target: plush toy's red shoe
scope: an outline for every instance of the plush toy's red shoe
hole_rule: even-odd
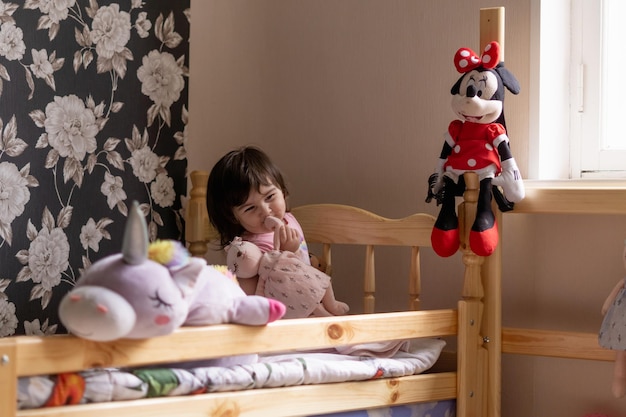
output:
[[[460,247],[459,235],[459,231],[458,227],[450,230],[444,230],[434,226],[431,233],[431,244],[436,254],[442,257],[448,257],[454,255]]]
[[[470,248],[476,255],[484,257],[490,256],[495,250],[498,244],[499,236],[497,225],[494,221],[493,226],[487,230],[479,231],[471,230],[470,233],[469,240]]]

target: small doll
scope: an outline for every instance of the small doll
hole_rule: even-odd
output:
[[[350,310],[348,305],[335,299],[330,277],[313,266],[305,263],[294,253],[287,251],[274,250],[264,253],[253,243],[237,238],[226,247],[228,267],[240,280],[259,276],[256,294],[280,301],[288,307],[283,318],[295,318],[332,316],[345,314]],[[275,248],[278,245],[275,238]]]
[[[620,398],[626,395],[626,295],[625,278],[621,278],[618,282],[609,295],[603,305],[602,310],[604,317],[599,334],[599,343],[603,348],[615,350],[616,354],[614,372],[612,387],[612,393],[616,398]],[[622,260],[626,270],[626,241],[625,239]]]

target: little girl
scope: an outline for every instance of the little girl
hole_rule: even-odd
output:
[[[602,347],[616,351],[614,371],[612,387],[612,393],[616,398],[620,398],[626,395],[626,288],[625,284],[626,278],[622,278],[617,283],[605,301],[602,308],[602,313],[604,317],[599,334],[599,343]],[[623,264],[626,269],[626,241],[625,239],[622,257]]]
[[[274,249],[274,237],[276,232],[280,250],[294,252],[305,264],[310,265],[309,254],[303,231],[296,219],[288,210],[286,199],[289,194],[281,171],[261,149],[248,146],[231,151],[222,157],[213,168],[209,176],[207,187],[207,207],[210,220],[220,236],[220,247],[224,248],[237,237],[255,244],[265,253]],[[345,314],[349,308],[345,303],[335,301],[331,285],[326,291],[325,300],[332,299],[331,308],[327,308],[331,314],[338,315]],[[257,278],[242,280],[240,283],[246,293],[252,294],[256,293]],[[275,230],[266,225],[265,221],[268,216],[278,218],[283,224]]]

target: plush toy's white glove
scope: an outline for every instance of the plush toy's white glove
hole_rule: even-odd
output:
[[[502,173],[492,180],[492,184],[503,188],[506,198],[512,202],[519,202],[524,198],[525,194],[524,186],[521,175],[514,158],[510,158],[502,162]]]
[[[437,180],[432,189],[434,195],[437,195],[442,189],[444,185],[444,165],[446,161],[446,159],[441,159],[441,157],[438,161],[435,172],[437,175]]]

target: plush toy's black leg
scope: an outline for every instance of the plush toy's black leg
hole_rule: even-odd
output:
[[[459,237],[458,218],[456,213],[455,190],[456,185],[452,179],[446,177],[444,180],[444,192],[440,211],[431,234],[431,242],[434,250],[439,256],[446,257],[453,255],[459,249]]]
[[[505,212],[510,211],[514,209],[514,203],[508,200],[497,186],[493,186],[492,191],[494,199],[495,200],[500,211],[504,213]]]
[[[491,179],[487,178],[480,181],[480,189],[477,204],[477,209],[476,218],[472,226],[470,233],[470,247],[474,253],[480,256],[488,256],[496,249],[498,242],[498,231],[494,213],[491,206],[492,194],[492,188]]]

